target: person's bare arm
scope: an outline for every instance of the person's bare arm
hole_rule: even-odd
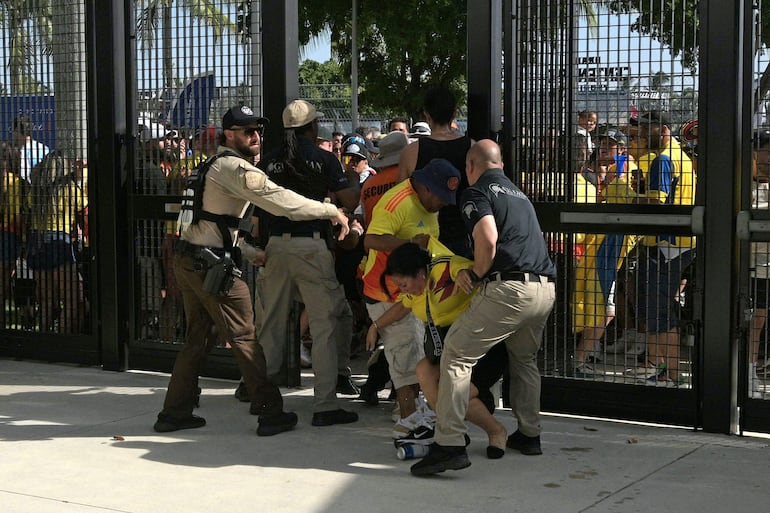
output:
[[[400,302],[396,302],[378,318],[374,319],[368,330],[366,337],[366,349],[370,351],[374,349],[377,339],[378,329],[386,327],[406,317],[411,311]]]
[[[399,181],[402,181],[410,177],[416,166],[418,155],[419,142],[415,142],[410,144],[402,150],[399,162]]]

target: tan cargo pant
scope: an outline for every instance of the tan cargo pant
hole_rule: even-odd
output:
[[[454,446],[464,446],[465,420],[469,398],[470,379],[472,368],[483,355],[497,343],[505,341],[509,357],[510,381],[510,396],[512,411],[518,422],[518,427],[525,436],[538,436],[541,430],[539,413],[541,380],[537,362],[537,353],[541,345],[544,326],[555,301],[555,285],[542,277],[536,281],[525,282],[511,281],[492,281],[484,284],[468,309],[454,322],[447,335],[440,363],[439,393],[436,408],[437,419],[435,440],[439,445]]]

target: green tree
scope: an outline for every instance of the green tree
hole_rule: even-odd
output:
[[[341,67],[339,63],[331,59],[323,63],[311,60],[305,60],[299,66],[299,84],[344,84],[349,82],[349,77],[344,75]]]
[[[383,9],[381,3],[373,0],[358,0],[358,10],[360,103],[365,107],[381,113],[420,116],[425,92],[430,88],[441,85],[451,88],[462,102],[466,96],[467,5],[471,3],[466,0],[423,0],[405,3],[402,9]],[[311,38],[328,29],[331,33],[332,55],[342,64],[343,72],[349,75],[351,66],[351,2],[347,0],[299,0],[300,44],[307,44]],[[541,23],[534,30],[547,41],[555,24],[548,22],[549,17],[563,18],[566,14],[569,3],[559,0],[547,0],[538,4],[538,19]],[[593,0],[579,0],[576,4],[577,15],[587,17],[590,27],[597,24]]]
[[[358,0],[359,64],[360,104],[373,111],[416,115],[420,113],[425,91],[439,85],[450,86],[462,99],[466,65],[466,0],[426,0],[405,3],[402,9],[383,9],[381,3],[370,0]],[[312,37],[327,29],[331,32],[332,53],[339,61],[346,76],[350,76],[351,62],[351,2],[343,0],[299,0],[300,44],[307,44]],[[404,15],[403,9],[409,9],[409,16]]]
[[[347,117],[350,111],[352,94],[349,77],[343,74],[339,63],[331,59],[323,63],[310,60],[303,61],[299,67],[300,96],[311,101],[330,118]]]
[[[0,25],[8,36],[8,60],[7,65],[10,76],[10,94],[15,95],[48,92],[49,88],[35,77],[36,49],[40,50],[43,55],[51,55],[52,44],[52,16],[50,0],[42,0],[31,2],[27,0],[0,0]]]

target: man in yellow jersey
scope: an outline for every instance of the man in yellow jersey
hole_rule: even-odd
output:
[[[421,169],[417,170],[407,179],[390,189],[375,206],[365,239],[365,248],[369,251],[364,272],[364,298],[370,318],[376,320],[393,305],[398,290],[391,280],[387,280],[387,292],[381,287],[381,276],[386,267],[387,257],[392,250],[408,242],[414,242],[425,248],[430,237],[438,238],[439,232],[437,213],[443,206],[456,204],[456,190],[460,183],[460,172],[446,159],[433,159]],[[386,327],[379,328],[375,322],[374,326],[379,332],[389,366],[391,379],[396,390],[400,417],[393,429],[393,438],[402,438],[421,425],[424,420],[415,403],[418,390],[418,382],[415,372],[417,363],[423,356],[422,344],[424,328],[412,313],[402,319]]]
[[[642,286],[639,292],[638,316],[646,321],[648,367],[634,372],[640,377],[656,383],[679,384],[679,350],[678,321],[674,306],[678,301],[682,274],[695,258],[695,237],[660,234],[656,236],[646,236],[643,240],[644,250],[640,256],[639,269],[639,282]],[[636,202],[665,205],[694,205],[695,189],[695,177],[692,162],[672,135],[668,116],[665,112],[651,111],[639,116],[640,138],[649,150],[657,154],[649,167],[645,194],[636,198]]]

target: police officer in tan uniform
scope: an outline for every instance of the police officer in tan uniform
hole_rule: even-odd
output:
[[[251,164],[260,147],[260,132],[267,120],[254,114],[250,107],[232,107],[223,117],[223,129],[218,150],[219,158],[212,163],[206,175],[201,210],[208,215],[195,224],[183,225],[180,238],[175,248],[174,272],[183,297],[186,316],[186,342],[176,359],[163,407],[154,426],[156,432],[166,432],[205,426],[205,419],[192,414],[195,400],[198,372],[206,352],[207,334],[212,324],[230,344],[251,399],[251,413],[259,415],[258,436],[268,436],[292,429],[297,423],[297,414],[283,411],[283,401],[278,387],[267,378],[264,352],[256,340],[251,297],[247,285],[238,275],[237,268],[221,263],[236,260],[242,251],[244,258],[255,259],[256,251],[243,243],[233,244],[238,238],[238,223],[252,203],[269,212],[296,220],[327,219],[341,226],[341,238],[348,233],[348,221],[344,214],[333,205],[311,200],[271,182],[263,171]],[[212,273],[223,268],[225,276],[213,275],[227,285],[211,292]]]

